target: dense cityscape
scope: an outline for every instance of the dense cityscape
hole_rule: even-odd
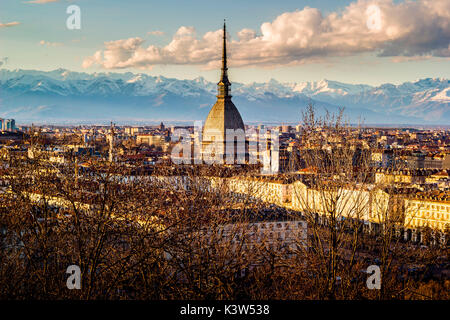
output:
[[[64,69],[43,72],[0,69],[0,153],[0,300],[68,300],[223,301],[260,301],[253,305],[242,304],[233,312],[221,304],[209,309],[201,304],[173,308],[176,315],[213,316],[223,309],[231,314],[273,315],[269,301],[295,300],[450,300],[450,127],[447,123],[449,82],[444,78],[375,87],[357,84],[315,88],[311,99],[293,84],[283,102],[295,108],[296,119],[286,113],[286,122],[274,120],[283,116],[280,96],[266,92],[249,98],[235,97],[228,69],[233,58],[237,66],[246,65],[247,46],[264,44],[264,54],[250,57],[263,66],[269,61],[278,66],[297,41],[312,49],[290,58],[286,66],[303,65],[303,58],[326,47],[295,37],[286,41],[288,50],[273,53],[281,40],[276,30],[283,30],[286,13],[261,26],[262,37],[248,29],[239,31],[239,41],[230,39],[225,19],[219,31],[206,33],[202,40],[189,39],[181,44],[177,42],[194,30],[181,26],[169,46],[141,48],[142,38],[105,42],[106,49],[84,59],[82,68],[99,67],[106,69],[149,68],[156,64],[193,64],[213,66],[217,81],[212,103],[202,98],[206,91],[193,89],[184,82],[167,81],[179,94],[167,90],[150,99],[146,94],[155,89],[133,74],[70,74]],[[388,90],[404,108],[363,109],[378,122],[358,120],[344,106],[337,108],[331,103],[346,97],[357,105],[361,96],[376,105]],[[147,100],[156,105],[144,105],[139,112],[151,112],[157,121],[101,114],[108,122],[84,115],[77,103],[94,110],[93,101],[104,108],[108,98],[123,106],[126,114]],[[183,113],[177,121],[155,117],[168,104],[184,107],[182,98],[197,100],[196,111],[210,110],[205,118],[193,122]],[[249,110],[243,102],[258,105],[264,117],[273,112],[274,121],[246,121]],[[332,13],[319,29],[336,30],[335,38],[345,33],[349,22],[336,25],[337,14]],[[296,24],[309,24],[309,15],[322,19],[321,13],[307,7],[289,14],[298,15]],[[423,114],[412,110],[405,123],[391,124],[414,108],[424,109],[426,124],[408,124],[409,118],[421,122]],[[392,47],[381,47],[383,55],[393,54],[398,27],[388,31]],[[60,108],[77,115],[65,122],[54,116]],[[345,8],[356,18],[360,6],[366,10],[366,2],[360,1]],[[192,62],[176,52],[189,42]],[[396,97],[398,87],[415,98]],[[370,36],[379,26],[364,22]],[[73,26],[80,8],[75,5],[67,13],[74,12]],[[272,79],[270,88],[287,89]],[[152,31],[147,36],[164,36],[164,32]],[[381,12],[378,5],[363,12]],[[60,47],[41,40],[40,46]],[[210,60],[197,60],[212,51]],[[11,22],[0,27],[14,27],[20,23]],[[385,124],[377,121],[392,114]],[[56,1],[31,1],[38,5]],[[446,58],[446,52],[431,51]],[[399,7],[387,1],[383,6]],[[43,120],[41,110],[50,117]]]
[[[158,125],[142,127],[109,125],[81,126],[30,125],[5,127],[1,136],[1,162],[2,210],[19,214],[20,225],[9,215],[3,215],[2,252],[9,267],[2,269],[2,296],[32,297],[49,289],[47,299],[67,295],[42,282],[21,290],[8,291],[11,280],[8,269],[17,267],[15,258],[27,252],[27,266],[47,277],[56,272],[75,257],[84,268],[98,268],[99,275],[85,299],[95,297],[108,298],[203,299],[212,296],[216,298],[311,299],[331,298],[350,299],[372,298],[393,299],[448,299],[449,268],[447,252],[450,228],[450,133],[449,129],[377,128],[345,125],[337,120],[314,119],[314,106],[305,109],[303,122],[296,125],[264,126],[245,126],[247,147],[264,134],[272,162],[269,174],[262,171],[264,149],[257,149],[259,163],[227,164],[196,164],[191,153],[184,164],[174,164],[172,153],[178,142],[173,135],[179,129],[189,133],[188,148],[195,149],[195,126]],[[134,269],[116,284],[115,291],[106,293],[99,282],[110,276],[109,263],[136,258],[135,251],[149,237],[160,245],[144,249],[157,265],[158,279],[173,288],[184,284],[186,291],[175,293],[168,288],[141,297],[135,294],[143,285],[164,286],[160,283],[144,284]],[[389,283],[376,293],[366,288],[361,272],[373,264],[381,266],[383,283]],[[286,285],[281,289],[268,291],[251,286],[274,277]],[[67,228],[74,223],[105,228],[102,233],[90,228],[68,236]],[[303,285],[311,272],[321,275],[309,288],[295,294],[292,287]],[[66,241],[80,241],[87,250],[65,252]],[[223,276],[226,289],[209,282],[210,275],[202,277],[202,272]],[[172,263],[190,262],[191,279]],[[93,266],[89,250],[100,255]],[[91,242],[100,239],[105,242],[100,249]],[[299,278],[284,278],[294,270]],[[278,138],[278,149],[274,149],[274,132]],[[236,273],[240,283],[248,283],[240,288],[235,280]],[[218,247],[228,250],[217,256]],[[25,236],[36,228],[42,232]],[[204,259],[215,264],[206,267]],[[131,231],[138,239],[128,238]],[[196,235],[197,242],[187,235]]]

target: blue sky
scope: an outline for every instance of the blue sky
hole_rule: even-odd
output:
[[[230,77],[233,82],[263,82],[273,78],[284,82],[317,81],[325,78],[350,83],[380,84],[385,82],[398,83],[428,77],[449,77],[450,8],[449,1],[352,1],[340,0],[326,1],[258,0],[237,1],[171,0],[166,1],[122,0],[34,0],[41,3],[30,3],[26,0],[0,0],[0,58],[6,68],[50,70],[64,68],[76,71],[93,72],[105,71],[118,72],[132,71],[190,80],[200,76],[215,82],[218,77],[217,64],[220,52],[220,30],[223,19],[227,18],[227,27],[230,37]],[[375,32],[365,30],[366,8],[374,3],[381,11],[382,26]],[[78,5],[81,10],[81,30],[66,29],[66,7],[72,4]]]

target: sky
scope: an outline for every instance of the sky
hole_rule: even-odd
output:
[[[299,0],[229,0],[225,1],[207,0],[161,0],[0,0],[0,68],[50,70],[61,68],[85,72],[138,72],[182,79],[193,79],[201,76],[210,81],[218,81],[219,74],[223,18],[227,20],[229,55],[229,73],[231,81],[244,83],[263,82],[273,79],[284,82],[318,81],[322,79],[377,85],[387,82],[397,84],[422,78],[450,78],[450,0],[393,1],[389,0],[317,0],[313,1]],[[65,22],[72,16],[65,11],[71,4],[80,8],[80,29],[69,29]]]

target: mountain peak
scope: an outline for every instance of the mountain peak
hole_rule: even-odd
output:
[[[273,84],[280,84],[280,82],[273,78],[271,78],[268,83]]]
[[[137,113],[142,108],[149,106],[155,101],[161,104],[161,95],[165,94],[164,102],[169,109],[192,98],[197,108],[199,104],[209,104],[214,98],[216,91],[216,83],[207,81],[202,75],[192,80],[182,80],[161,76],[150,76],[144,73],[115,73],[111,72],[89,73],[77,72],[60,68],[52,71],[0,69],[0,98],[2,102],[2,113],[5,117],[9,114],[20,119],[21,110],[30,110],[41,105],[50,105],[59,106],[63,110],[73,109],[76,101],[81,101],[92,104],[93,112],[98,108],[98,113],[102,115],[109,113],[103,109],[105,105],[122,103],[122,109],[134,108]],[[449,80],[444,78],[426,78],[395,85],[386,83],[376,87],[362,84],[351,84],[325,79],[319,81],[282,83],[273,78],[266,82],[255,82],[248,84],[234,83],[234,93],[237,103],[243,103],[244,110],[253,110],[255,117],[264,113],[279,116],[291,117],[290,110],[299,110],[308,98],[317,103],[331,108],[341,106],[360,112],[369,112],[369,116],[382,115],[381,120],[388,115],[409,116],[424,121],[450,121],[450,113],[448,107],[450,100],[450,89]],[[190,117],[187,111],[178,110],[184,118]],[[132,107],[125,101],[137,101]],[[76,115],[82,114],[74,111]]]

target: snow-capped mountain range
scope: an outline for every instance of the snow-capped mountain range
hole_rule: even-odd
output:
[[[39,121],[57,122],[61,120],[83,121],[88,120],[116,121],[161,120],[196,120],[205,119],[216,98],[216,83],[210,82],[201,77],[191,80],[183,80],[143,74],[125,73],[83,73],[60,69],[48,72],[32,70],[14,70],[0,69],[0,117],[14,118],[18,121]],[[236,82],[232,83],[233,100],[243,116],[244,121],[298,122],[301,118],[301,111],[309,102],[313,102],[319,110],[337,111],[339,107],[345,107],[346,114],[351,121],[361,121],[365,123],[428,124],[450,124],[450,87],[448,79],[438,78],[428,78],[396,85],[387,83],[376,87],[362,84],[349,84],[328,80],[315,82],[281,83],[275,80],[264,83],[241,84]]]

